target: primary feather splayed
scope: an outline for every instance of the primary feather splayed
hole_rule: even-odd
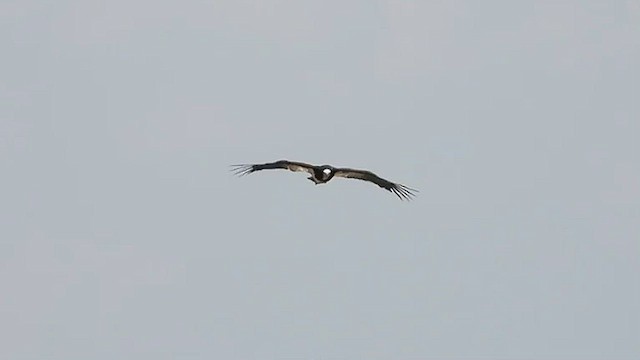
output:
[[[280,160],[272,163],[256,164],[248,164],[232,165],[232,171],[236,174],[240,176],[246,175],[260,170],[277,169],[286,169],[295,172],[308,172],[311,176],[307,178],[317,184],[324,184],[334,177],[352,178],[367,181],[375,184],[395,194],[402,200],[410,200],[418,190],[410,188],[404,185],[388,181],[367,170],[362,170],[346,168],[336,168],[329,165],[325,165],[317,166],[304,163],[285,160]]]

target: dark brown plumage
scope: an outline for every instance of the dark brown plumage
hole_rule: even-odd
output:
[[[382,178],[370,171],[364,170],[345,168],[336,168],[329,165],[325,165],[317,166],[304,163],[285,160],[280,160],[272,163],[256,164],[250,164],[232,165],[232,171],[239,176],[243,176],[258,171],[270,169],[285,169],[296,172],[304,171],[311,175],[308,179],[314,182],[316,185],[326,183],[334,177],[352,178],[367,181],[375,184],[388,191],[393,193],[403,200],[410,200],[418,190],[410,188],[404,185],[392,182]]]

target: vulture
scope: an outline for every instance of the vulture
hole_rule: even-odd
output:
[[[382,188],[395,194],[402,200],[410,200],[418,190],[410,188],[404,185],[398,183],[394,183],[378,176],[371,171],[347,168],[338,168],[328,165],[324,165],[318,166],[300,162],[296,162],[285,160],[280,160],[272,163],[256,164],[247,164],[231,165],[233,172],[240,177],[257,171],[275,169],[286,169],[295,172],[306,172],[311,175],[307,178],[317,185],[326,183],[334,177],[350,178],[367,181],[375,184]]]

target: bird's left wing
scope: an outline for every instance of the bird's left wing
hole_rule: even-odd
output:
[[[366,170],[362,170],[345,168],[337,168],[334,173],[334,177],[353,178],[371,182],[393,193],[403,200],[410,200],[418,190],[410,188],[404,185],[392,182],[382,178],[371,172]]]
[[[286,160],[280,160],[275,162],[270,163],[258,164],[249,164],[231,165],[233,172],[237,175],[241,176],[249,174],[256,171],[271,169],[285,169],[296,172],[304,171],[309,173],[313,175],[313,166],[309,164],[299,162],[295,162]]]

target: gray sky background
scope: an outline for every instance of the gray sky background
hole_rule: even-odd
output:
[[[149,1],[59,1],[5,0],[0,3],[0,78],[0,359],[268,359],[273,358],[358,359],[639,359],[640,351],[640,2],[631,0],[497,1]],[[228,172],[228,164],[284,159],[369,169],[422,191],[413,203],[402,202],[374,185],[341,178],[315,187],[300,174],[272,170],[237,179]]]

